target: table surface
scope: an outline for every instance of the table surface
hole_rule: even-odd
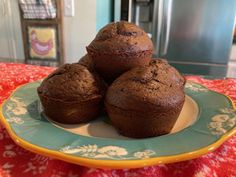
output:
[[[236,177],[236,134],[213,152],[207,154],[195,159],[176,163],[159,165],[136,169],[125,169],[119,170],[90,168],[76,165],[53,159],[36,154],[23,149],[15,144],[10,138],[4,127],[0,125],[0,176],[6,177],[11,176],[23,177],[33,176],[40,177],[38,176],[55,177],[75,177],[86,176],[90,177],[94,176],[105,177],[115,176],[130,177],[136,177],[140,176],[144,177],[148,176],[173,177]],[[54,68],[10,63],[0,63],[0,103],[2,103],[12,92],[17,86],[43,78],[55,69]],[[236,79],[229,78],[209,80],[198,76],[187,76],[187,79],[200,83],[215,91],[228,95],[234,102],[236,105]]]

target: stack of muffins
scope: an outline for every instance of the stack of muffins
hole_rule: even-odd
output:
[[[88,54],[81,58],[78,63],[66,64],[57,69],[44,80],[37,90],[46,115],[55,121],[69,124],[84,123],[97,118],[104,107],[113,125],[122,135],[134,138],[143,138],[157,136],[169,133],[173,127],[180,113],[185,99],[184,88],[185,80],[177,70],[168,64],[165,60],[159,59],[152,59],[153,47],[152,42],[146,33],[136,25],[122,21],[121,22],[111,23],[100,30],[94,39],[87,48]]]

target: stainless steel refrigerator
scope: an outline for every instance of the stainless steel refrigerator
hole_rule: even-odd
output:
[[[236,0],[114,0],[114,21],[125,20],[135,23],[146,31],[152,39],[155,47],[154,57],[166,58],[173,65],[178,68],[182,73],[193,74],[214,75],[223,76],[226,74],[228,61],[233,39],[233,33],[235,21],[236,9]]]

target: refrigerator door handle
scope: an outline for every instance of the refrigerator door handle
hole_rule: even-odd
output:
[[[128,22],[132,22],[132,4],[133,6],[132,0],[129,0],[128,3]]]
[[[161,31],[163,17],[163,1],[165,0],[154,0],[154,6],[152,26],[152,39],[154,47],[154,53],[155,57],[158,57],[160,53]]]
[[[160,53],[159,53],[161,57],[166,55],[167,53],[168,48],[169,44],[169,40],[171,24],[172,5],[172,0],[165,0],[163,4],[163,10],[162,21],[161,32],[160,49]]]

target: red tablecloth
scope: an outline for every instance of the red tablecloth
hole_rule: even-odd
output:
[[[159,177],[230,177],[236,177],[236,135],[227,141],[215,151],[193,160],[170,164],[146,167],[138,169],[108,170],[89,168],[68,163],[58,160],[52,159],[35,154],[25,150],[15,144],[10,138],[4,128],[0,124],[0,176],[6,177],[10,176],[23,177],[33,176],[60,177],[78,177],[89,176],[108,177],[112,176],[117,177],[136,177],[140,176],[144,177],[148,176]],[[9,96],[12,91],[18,86],[22,84],[40,79],[49,74],[54,68],[26,65],[22,64],[0,63],[0,103]],[[214,90],[225,94],[231,97],[236,102],[236,79],[212,80],[207,80],[200,77],[190,76],[187,78],[202,84]]]

